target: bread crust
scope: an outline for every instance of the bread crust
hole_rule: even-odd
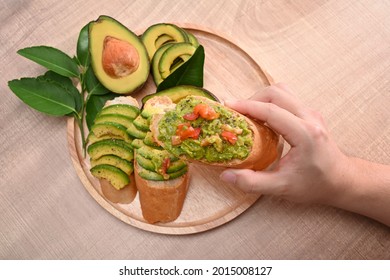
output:
[[[258,122],[247,117],[230,108],[224,107],[236,116],[240,116],[244,118],[248,124],[249,128],[253,133],[253,144],[249,155],[245,160],[235,159],[230,161],[220,162],[208,162],[205,160],[196,160],[186,157],[185,159],[189,161],[204,164],[232,168],[248,169],[257,170],[263,170],[269,167],[269,166],[280,158],[283,144],[281,137],[278,135],[270,128],[263,123]],[[158,129],[158,125],[164,114],[158,114],[153,116],[150,127],[155,141],[162,147],[164,143],[158,140],[159,131]],[[223,106],[222,104],[201,96],[192,96],[210,105]]]
[[[148,222],[153,224],[158,222],[165,223],[172,221],[178,218],[182,210],[189,184],[189,171],[184,175],[175,179],[164,181],[153,181],[144,179],[138,175],[142,169],[135,159],[134,168],[135,180],[139,193],[139,198],[143,217]]]
[[[130,96],[120,96],[110,100],[109,100],[105,103],[104,107],[106,107],[112,105],[124,104],[129,105],[136,106],[134,107],[140,108],[140,106],[138,102],[134,97]]]

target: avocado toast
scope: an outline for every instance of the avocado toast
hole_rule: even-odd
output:
[[[94,123],[91,128],[87,139],[88,143],[87,151],[90,158],[91,169],[90,170],[91,174],[99,180],[103,195],[110,201],[116,203],[131,203],[135,198],[137,191],[135,184],[134,173],[134,152],[131,143],[133,139],[127,132],[128,127],[140,112],[138,103],[133,97],[118,97],[113,100],[107,102],[101,111],[96,117]]]
[[[174,221],[180,215],[186,195],[189,181],[189,175],[187,162],[174,156],[159,146],[152,137],[151,132],[149,127],[150,121],[154,114],[161,113],[173,107],[174,105],[169,97],[163,96],[159,96],[150,99],[144,104],[144,108],[141,113],[134,121],[134,128],[128,133],[136,138],[132,143],[134,150],[135,158],[134,162],[135,178],[136,184],[139,192],[139,196],[143,217],[150,223]]]
[[[99,179],[103,195],[113,203],[131,203],[135,197],[138,189],[142,213],[146,221],[150,223],[173,221],[179,216],[187,193],[189,172],[187,162],[174,156],[162,148],[153,140],[149,126],[150,120],[155,113],[161,113],[175,106],[169,97],[163,96],[152,98],[144,104],[144,109],[140,111],[138,103],[133,97],[118,97],[108,102],[97,116],[88,136],[88,153],[91,165],[91,174]]]
[[[202,96],[188,96],[179,101],[175,108],[163,114],[156,114],[152,119],[151,127],[155,141],[175,156],[187,159],[187,160],[211,165],[234,168],[246,168],[256,170],[262,170],[266,168],[276,161],[280,153],[279,140],[279,136],[268,127],[263,124],[254,121],[223,105]]]

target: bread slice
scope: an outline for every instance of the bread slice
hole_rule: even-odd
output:
[[[110,100],[106,101],[104,107],[107,107],[111,105],[121,104],[125,104],[134,106],[138,108],[140,107],[140,106],[137,100],[134,98],[130,96],[120,96]]]
[[[129,175],[130,179],[130,183],[122,189],[118,190],[114,187],[113,187],[109,181],[103,179],[99,179],[101,190],[104,197],[108,200],[113,203],[129,204],[135,199],[137,192],[137,188],[135,182],[134,173]],[[134,106],[138,108],[140,107],[138,101],[134,98],[130,96],[120,96],[106,102],[104,106],[105,107],[112,105],[121,104],[125,104]]]
[[[249,156],[243,160],[239,159],[234,159],[229,161],[219,162],[209,162],[205,159],[196,160],[187,157],[185,158],[189,161],[212,165],[233,168],[241,168],[257,170],[264,170],[280,158],[282,150],[281,137],[278,135],[270,128],[263,123],[257,122],[227,107],[224,107],[228,110],[235,116],[244,118],[253,134],[253,144]],[[159,132],[158,125],[164,115],[162,114],[155,114],[151,121],[151,131],[156,142],[164,148],[164,143],[158,140]],[[201,96],[194,96],[192,97],[198,99],[203,102],[213,106],[223,106],[222,104]]]
[[[139,198],[141,206],[142,214],[145,220],[150,223],[155,223],[159,222],[164,223],[172,221],[178,218],[182,210],[189,183],[189,171],[179,178],[163,181],[156,181],[146,180],[139,176],[139,172],[144,169],[135,161],[134,166],[135,181],[139,192]]]

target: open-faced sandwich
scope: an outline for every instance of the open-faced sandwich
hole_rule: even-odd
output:
[[[165,150],[156,143],[152,137],[149,127],[151,118],[157,113],[162,113],[173,108],[174,105],[169,97],[164,96],[156,98],[152,98],[145,103],[141,113],[134,121],[134,126],[127,132],[136,139],[132,143],[135,155],[134,165],[136,186],[139,192],[139,196],[143,217],[150,223],[174,221],[180,215],[187,192],[189,181],[189,176],[188,165],[186,161],[175,156]]]
[[[256,122],[237,112],[205,97],[197,96],[187,96],[176,104],[175,108],[162,114],[155,114],[151,123],[151,128],[155,141],[175,156],[186,159],[190,161],[213,165],[235,168],[246,168],[256,170],[262,170],[268,167],[278,158],[279,152],[279,136],[267,126],[261,123]]]
[[[90,159],[91,168],[90,170],[92,175],[99,179],[103,195],[110,201],[116,203],[131,203],[135,198],[137,191],[133,174],[134,168],[133,162],[134,156],[133,148],[131,144],[133,139],[127,132],[133,121],[140,113],[139,105],[136,99],[129,97],[118,97],[113,100],[107,101],[101,112],[97,115],[91,128],[87,139],[88,145],[87,149]]]
[[[141,208],[144,219],[150,223],[173,221],[180,215],[186,195],[189,181],[188,165],[186,161],[174,156],[154,142],[149,127],[151,117],[156,113],[161,113],[173,108],[174,104],[168,97],[159,97],[157,104],[155,99],[150,99],[141,112],[137,100],[131,97],[119,97],[107,102],[96,118],[88,136],[88,153],[90,157],[91,169],[91,174],[99,179],[102,192],[105,198],[114,203],[131,203],[135,197],[138,189]]]

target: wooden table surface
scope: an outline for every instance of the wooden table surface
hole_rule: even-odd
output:
[[[148,1],[96,1],[0,0],[0,20],[1,61],[0,160],[0,259],[274,259],[390,259],[390,229],[368,218],[337,209],[318,205],[300,205],[264,195],[250,208],[236,219],[216,229],[193,235],[173,236],[147,232],[125,224],[100,207],[84,188],[75,171],[70,158],[66,136],[66,118],[50,117],[30,109],[9,90],[7,81],[24,76],[36,76],[44,72],[43,68],[17,55],[16,50],[29,46],[46,45],[57,47],[69,54],[74,54],[79,30],[88,22],[103,14],[112,16],[134,31],[159,22],[192,23],[210,28],[232,39],[277,81],[287,82],[305,103],[322,113],[335,140],[346,153],[390,165],[390,1],[352,1],[324,0],[278,1],[256,0],[246,1],[204,0]]]

